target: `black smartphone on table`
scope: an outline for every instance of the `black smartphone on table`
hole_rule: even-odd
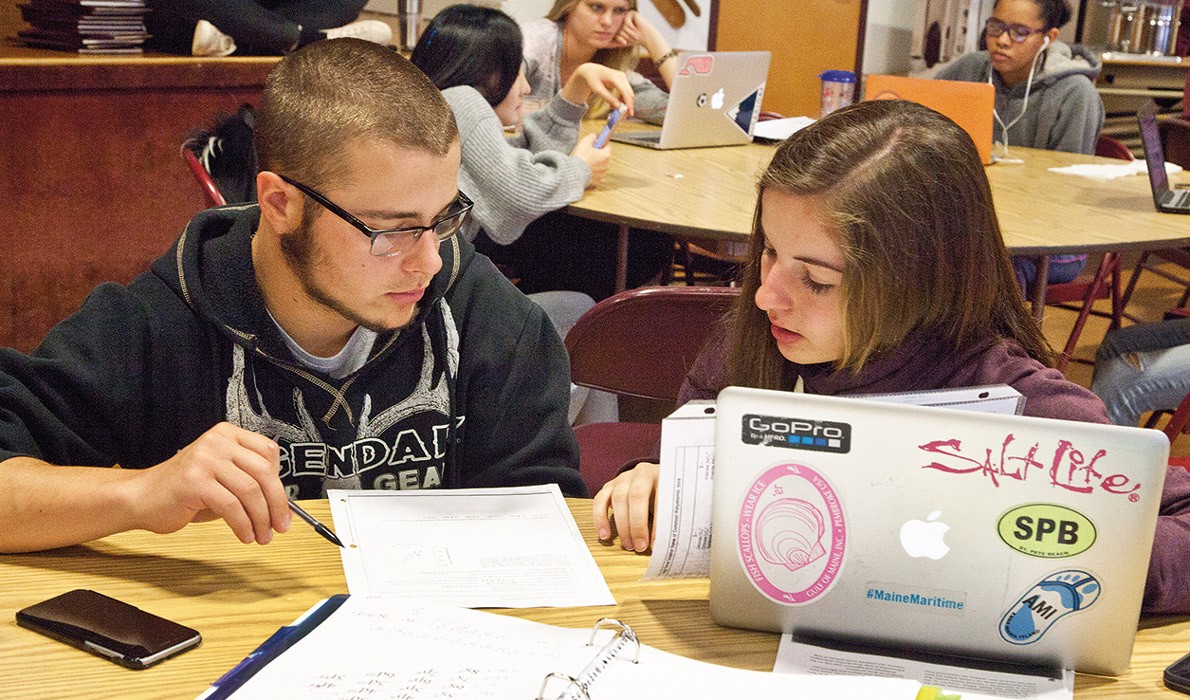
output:
[[[129,604],[88,589],[76,589],[17,611],[16,618],[19,625],[133,669],[142,669],[196,646],[201,642],[201,635],[195,630],[145,611]]]
[[[1164,674],[1164,684],[1169,688],[1184,693],[1190,694],[1190,654],[1186,654],[1165,669]]]

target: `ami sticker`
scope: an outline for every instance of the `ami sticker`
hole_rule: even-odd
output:
[[[767,597],[779,603],[798,604],[810,602],[830,589],[837,579],[843,563],[846,543],[846,525],[838,496],[831,484],[815,469],[801,464],[789,463],[770,468],[757,479],[745,495],[738,522],[739,553],[745,573],[754,586]]]
[[[1039,639],[1059,620],[1068,615],[1084,610],[1094,604],[1101,592],[1100,582],[1091,573],[1077,569],[1069,569],[1053,573],[1038,582],[1022,595],[1020,599],[1007,610],[1001,620],[1000,633],[1004,640],[1017,645],[1031,644]]]

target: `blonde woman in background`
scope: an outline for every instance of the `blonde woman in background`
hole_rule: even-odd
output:
[[[667,87],[672,83],[678,55],[654,25],[637,12],[637,0],[557,0],[544,18],[521,23],[524,40],[525,76],[531,87],[530,97],[544,104],[560,91],[578,67],[585,63],[596,63],[627,72],[635,94],[635,117],[658,124],[663,120],[669,95],[634,70],[642,51],[652,59]],[[606,112],[607,104],[595,103],[593,113]]]

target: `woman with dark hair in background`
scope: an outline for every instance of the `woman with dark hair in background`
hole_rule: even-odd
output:
[[[556,211],[581,198],[584,188],[597,186],[609,167],[611,147],[593,148],[594,135],[579,139],[580,124],[592,95],[617,108],[623,103],[632,114],[635,95],[625,72],[594,63],[579,65],[545,107],[522,118],[523,100],[530,90],[522,72],[522,38],[517,22],[499,10],[471,5],[452,5],[438,13],[421,36],[410,58],[442,91],[458,122],[462,149],[459,187],[475,200],[471,226],[463,232],[483,253],[509,269],[525,293],[565,290],[580,291],[598,300],[611,294],[614,281],[616,227],[563,214]],[[655,275],[660,264],[667,264],[672,244],[663,236],[660,255],[636,247],[629,278],[636,284]],[[519,133],[509,136],[504,130],[519,125]]]

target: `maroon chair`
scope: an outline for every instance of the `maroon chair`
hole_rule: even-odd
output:
[[[1118,159],[1128,161],[1134,160],[1134,156],[1125,144],[1116,138],[1104,135],[1100,135],[1097,141],[1095,155],[1103,157]]]
[[[220,206],[226,204],[225,198],[219,190],[209,173],[196,154],[194,142],[188,141],[181,146],[181,154],[200,188],[209,207]]]
[[[709,334],[737,297],[737,288],[668,286],[637,288],[611,296],[587,311],[568,332],[565,343],[570,356],[572,382],[579,385],[610,392],[618,396],[654,401],[672,409],[686,375]],[[574,430],[580,446],[580,470],[589,491],[594,494],[628,462],[653,455],[661,439],[659,423],[604,422],[581,425]]]
[[[1093,365],[1093,360],[1075,358],[1073,354],[1088,317],[1092,315],[1110,318],[1110,329],[1120,328],[1123,312],[1122,296],[1120,292],[1121,254],[1116,252],[1105,253],[1099,266],[1093,271],[1086,270],[1075,279],[1069,282],[1047,285],[1044,303],[1049,306],[1071,310],[1077,312],[1076,320],[1056,366],[1062,372],[1071,360]],[[1098,299],[1111,299],[1111,312],[1101,312],[1092,307]]]

